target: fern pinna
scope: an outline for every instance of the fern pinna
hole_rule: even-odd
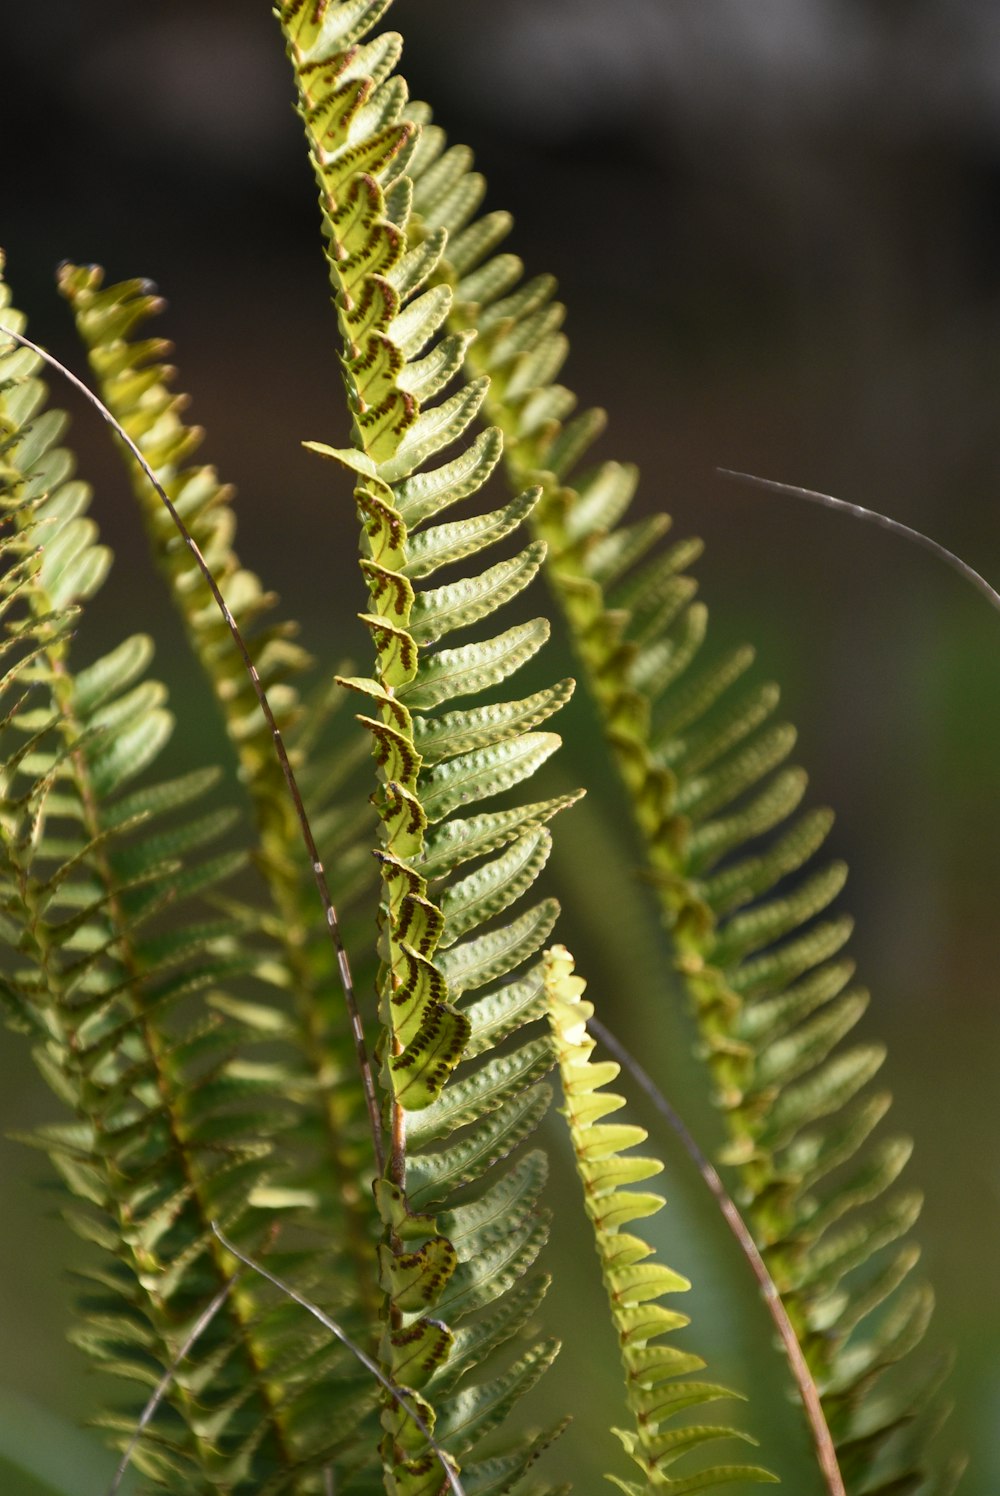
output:
[[[450,324],[456,332],[476,328],[465,358],[470,375],[490,378],[483,414],[504,432],[506,469],[515,490],[535,483],[543,492],[529,522],[548,547],[546,571],[564,615],[629,797],[675,955],[695,1008],[716,1099],[731,1133],[724,1160],[737,1171],[751,1225],[799,1334],[820,1390],[851,1496],[920,1486],[929,1477],[925,1441],[935,1422],[924,1407],[940,1372],[872,1394],[875,1381],[923,1337],[932,1303],[929,1288],[903,1286],[919,1254],[910,1243],[895,1248],[920,1211],[918,1191],[892,1188],[911,1150],[907,1139],[884,1138],[861,1151],[890,1104],[886,1092],[866,1089],[884,1059],[878,1044],[841,1045],[864,1011],[868,997],[851,984],[853,964],[840,954],[852,927],[846,915],[817,920],[843,887],[846,872],[840,863],[788,883],[820,848],[833,820],[826,810],[806,811],[777,833],[800,806],[806,781],[803,771],[783,766],[796,738],[791,726],[771,723],[779,692],[769,683],[734,692],[753,661],[753,651],[740,647],[699,669],[708,615],[686,570],[702,549],[694,539],[655,550],[671,521],[660,513],[623,524],[639,478],[635,469],[612,460],[575,472],[604,426],[603,411],[574,415],[575,396],[556,380],[569,350],[552,276],[525,279],[519,258],[495,251],[511,229],[509,215],[496,211],[475,217],[486,188],[465,146],[451,146],[423,104],[411,104],[406,116],[422,124],[422,148],[414,163],[414,235],[449,236],[438,275],[452,289]],[[952,1490],[959,1466],[951,1464],[932,1489]]]

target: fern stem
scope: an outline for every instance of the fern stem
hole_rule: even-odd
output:
[[[34,353],[71,383],[101,416],[130,451],[163,504],[198,567],[227,626],[250,679],[261,711],[267,722],[288,792],[292,799],[336,957],[337,968],[349,1017],[356,1056],[362,1081],[378,1172],[383,1173],[385,1165],[380,1114],[361,1018],[356,999],[350,966],[323,864],[284,741],[256,667],[230,609],[201,550],[139,447],[90,387],[50,353],[21,333],[5,329],[8,335]]]
[[[389,1168],[389,1177],[401,1190],[405,1190],[406,1180],[406,1144],[405,1111],[398,1101],[393,1099],[391,1106],[391,1154]],[[401,1052],[401,1046],[396,1045],[396,1053]]]
[[[760,1288],[762,1297],[780,1338],[807,1417],[819,1465],[830,1496],[847,1496],[831,1433],[823,1410],[819,1392],[778,1289],[748,1227],[718,1173],[682,1119],[649,1074],[625,1046],[600,1020],[593,1016],[588,1019],[587,1027],[629,1073],[676,1134],[715,1200],[728,1226],[738,1243]]]

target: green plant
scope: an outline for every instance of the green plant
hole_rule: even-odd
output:
[[[209,771],[158,783],[151,769],[171,727],[161,688],[144,678],[151,645],[140,635],[78,669],[71,635],[108,567],[30,349],[7,338],[0,366],[4,472],[3,918],[6,1008],[71,1118],[36,1134],[68,1188],[67,1219],[93,1244],[75,1337],[98,1367],[134,1383],[132,1403],[102,1415],[116,1443],[129,1441],[149,1389],[165,1393],[133,1456],[153,1487],[181,1492],[441,1491],[449,1478],[469,1493],[513,1490],[559,1431],[494,1433],[553,1360],[556,1344],[533,1333],[546,1281],[532,1270],[546,1239],[544,1153],[520,1150],[549,1106],[548,1073],[557,1055],[637,1428],[622,1436],[643,1481],[614,1477],[625,1491],[692,1491],[766,1472],[719,1464],[714,1442],[733,1433],[676,1417],[722,1393],[670,1339],[685,1320],[652,1301],[684,1284],[669,1268],[641,1268],[647,1246],[618,1225],[659,1210],[659,1197],[619,1188],[657,1168],[627,1152],[638,1132],[601,1123],[610,1069],[585,1065],[574,981],[558,948],[540,963],[559,911],[551,896],[523,906],[551,851],[550,821],[578,797],[561,791],[527,801],[521,787],[559,747],[546,723],[573,691],[567,680],[509,698],[503,683],[546,644],[545,616],[453,644],[546,571],[633,810],[673,961],[689,986],[708,1080],[730,1134],[722,1159],[820,1391],[847,1491],[950,1490],[924,1455],[937,1413],[936,1379],[881,1378],[923,1336],[930,1296],[909,1284],[917,1195],[894,1187],[909,1146],[892,1136],[867,1144],[889,1101],[870,1088],[882,1051],[843,1043],[866,1005],[842,953],[849,921],[819,918],[844,883],[840,866],[798,878],[830,827],[826,812],[797,813],[805,776],[784,766],[794,734],[772,725],[774,687],[733,690],[751,663],[746,649],[700,666],[707,616],[687,575],[697,544],[658,548],[664,517],[624,523],[637,475],[614,461],[576,472],[601,423],[556,382],[566,351],[553,284],[497,250],[510,225],[500,212],[477,217],[484,184],[401,82],[398,37],[374,31],[384,2],[278,5],[317,178],[350,428],[346,446],[310,442],[358,513],[371,659],[309,689],[311,664],[236,551],[229,495],[195,452],[159,343],[142,326],[159,306],[142,281],[106,287],[99,271],[66,266],[60,276],[104,399],[190,530],[245,637],[298,774],[320,856],[307,859],[269,725],[196,561],[139,465],[130,468],[152,547],[224,715],[248,797],[241,850],[206,851],[240,815],[219,802]],[[385,1391],[344,1344],[229,1250],[230,1239],[341,1326],[401,1394]],[[354,974],[325,930],[308,860],[325,864]],[[378,1099],[373,1128],[347,1003],[359,999]],[[477,496],[504,469],[514,492],[484,511]],[[511,558],[478,558],[523,527],[531,533]],[[708,1443],[712,1469],[672,1460]],[[5,302],[2,325],[19,334],[23,319]],[[249,851],[256,878],[232,883]],[[350,696],[365,736],[344,721]],[[557,1037],[535,1027],[550,1008]]]

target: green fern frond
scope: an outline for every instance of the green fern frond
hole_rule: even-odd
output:
[[[914,1282],[917,1193],[900,1185],[911,1144],[880,1129],[890,1100],[875,1084],[882,1048],[851,1040],[868,1000],[854,985],[840,863],[814,870],[831,818],[802,806],[806,785],[773,686],[748,683],[749,649],[706,661],[707,613],[690,572],[701,543],[662,544],[669,518],[629,519],[639,475],[625,463],[581,467],[604,422],[558,381],[568,350],[554,284],[502,250],[509,218],[480,212],[485,185],[465,147],[452,147],[399,77],[400,38],[373,32],[392,0],[276,0],[317,182],[351,429],[339,447],[306,442],[354,492],[373,662],[298,698],[308,661],[257,578],[238,561],[230,493],[194,457],[201,433],[184,423],[162,341],[145,336],[159,301],[137,280],[105,288],[100,271],[67,267],[61,275],[106,400],[178,503],[252,646],[308,795],[338,904],[377,885],[378,929],[367,939],[383,1111],[366,1133],[349,1030],[333,981],[344,952],[320,943],[293,813],[256,700],[196,569],[143,480],[133,473],[153,546],[223,714],[257,817],[262,909],[234,896],[229,878],[245,861],[207,771],[151,783],[172,720],[141,635],[76,671],[71,636],[109,564],[29,351],[9,345],[2,326],[21,326],[0,285],[0,999],[66,1111],[26,1140],[51,1157],[71,1197],[65,1216],[93,1248],[73,1337],[97,1367],[130,1383],[132,1402],[103,1420],[114,1443],[128,1443],[145,1393],[166,1391],[135,1459],[156,1487],[233,1496],[440,1495],[457,1471],[467,1493],[556,1495],[528,1472],[560,1430],[496,1439],[559,1349],[531,1327],[548,1282],[536,1269],[547,1236],[545,1156],[529,1143],[552,1098],[546,1075],[558,1058],[570,1129],[621,1350],[634,1429],[618,1433],[642,1480],[609,1479],[630,1496],[774,1477],[744,1464],[672,1473],[738,1431],[694,1421],[726,1390],[697,1379],[703,1363],[669,1338],[688,1321],[659,1301],[688,1286],[626,1228],[664,1203],[641,1187],[661,1166],[632,1152],[646,1134],[605,1119],[624,1103],[606,1090],[618,1066],[592,1064],[582,984],[562,946],[547,953],[559,905],[534,889],[553,847],[548,822],[577,796],[525,799],[527,784],[560,747],[548,721],[571,696],[571,680],[522,695],[506,684],[548,641],[547,619],[491,624],[545,569],[559,599],[630,800],[729,1139],[724,1158],[819,1387],[850,1496],[951,1495],[960,1465],[933,1477],[926,1450],[942,1419],[944,1366],[910,1371],[930,1317],[931,1293]],[[378,1359],[386,1397],[344,1347],[300,1313],[308,1293]],[[216,1221],[296,1286],[283,1297],[213,1230]],[[356,707],[355,751],[330,753],[336,710]],[[376,790],[365,806],[346,778],[371,749]],[[514,492],[489,513],[474,510],[501,465]]]
[[[362,1097],[344,1078],[353,1076],[353,1045],[325,942],[314,941],[316,895],[304,857],[298,820],[253,686],[202,574],[138,463],[125,456],[154,557],[166,578],[192,648],[219,702],[257,818],[259,843],[256,859],[277,915],[269,927],[280,947],[297,1024],[287,1036],[302,1055],[296,1092],[311,1103],[298,1134],[302,1146],[295,1185],[314,1200],[313,1226],[323,1217],[339,1250],[352,1259],[361,1299],[373,1310],[369,1255],[378,1222],[369,1193],[355,1183],[373,1165]],[[187,400],[170,389],[175,371],[163,362],[171,345],[139,334],[164,305],[143,280],[105,286],[101,268],[66,265],[60,269],[59,286],[72,309],[104,402],[136,444],[177,507],[217,579],[236,622],[253,651],[256,669],[297,764],[312,750],[302,773],[304,791],[316,806],[312,827],[332,872],[332,894],[338,905],[372,881],[362,849],[369,838],[368,816],[348,818],[331,797],[360,759],[348,748],[331,752],[325,727],[335,705],[328,690],[304,710],[296,685],[309,663],[292,623],[267,621],[278,600],[242,565],[234,548],[236,523],[231,490],[220,482],[213,468],[191,461],[203,434],[183,421]],[[324,782],[308,768],[322,757],[333,765]],[[267,1028],[267,1009],[253,1026]],[[243,1003],[241,1020],[254,1024]]]
[[[620,1343],[627,1401],[635,1422],[635,1430],[615,1430],[627,1451],[644,1472],[645,1485],[608,1477],[631,1496],[660,1491],[680,1494],[711,1489],[732,1480],[774,1481],[776,1477],[757,1467],[731,1465],[710,1467],[688,1475],[671,1476],[667,1471],[679,1457],[722,1439],[749,1437],[733,1428],[674,1422],[676,1414],[734,1394],[720,1386],[690,1379],[705,1366],[700,1358],[661,1341],[660,1337],[689,1323],[688,1317],[659,1305],[661,1296],[688,1290],[688,1280],[664,1266],[647,1261],[652,1250],[641,1238],[620,1229],[631,1221],[655,1215],[665,1202],[659,1195],[622,1188],[659,1174],[661,1162],[629,1151],[647,1139],[643,1128],[600,1121],[625,1105],[624,1098],[604,1089],[620,1072],[616,1062],[595,1063],[590,1060],[594,1044],[585,1027],[594,1007],[582,998],[586,983],[574,973],[573,959],[563,946],[545,952],[545,984],[549,1018],[557,1049],[568,1126],[615,1329]]]
[[[61,266],[58,284],[72,309],[104,402],[135,443],[172,498],[217,579],[243,635],[252,643],[256,667],[281,729],[299,762],[307,745],[315,753],[337,700],[326,690],[305,710],[296,686],[311,660],[295,639],[298,627],[290,621],[266,621],[278,601],[241,563],[234,547],[236,524],[232,489],[220,482],[213,467],[189,461],[202,442],[203,432],[182,420],[188,397],[170,390],[176,371],[163,362],[172,347],[161,339],[136,337],[164,305],[145,281],[131,280],[105,288],[100,267]],[[311,890],[302,876],[300,832],[273,744],[250,681],[202,575],[149,482],[130,457],[129,468],[155,558],[168,581],[191,644],[219,702],[260,825],[260,864],[287,929],[286,940],[299,980],[310,981],[299,956],[313,918]],[[337,902],[349,896],[339,861],[331,859]],[[331,754],[341,777],[351,753]]]
[[[569,420],[575,397],[556,381],[568,350],[551,277],[523,280],[520,260],[496,250],[511,227],[507,214],[475,215],[484,187],[464,147],[451,147],[422,104],[409,104],[405,116],[421,126],[420,145],[409,168],[414,185],[411,239],[449,235],[435,277],[453,292],[448,324],[456,336],[477,329],[465,357],[470,377],[490,379],[482,416],[504,433],[506,467],[513,489],[542,488],[528,522],[548,548],[545,568],[564,613],[631,802],[679,964],[694,1000],[717,1099],[725,1111],[732,1141],[726,1155],[740,1173],[750,1221],[803,1341],[839,1447],[850,1450],[872,1377],[903,1352],[904,1341],[875,1315],[863,1328],[850,1319],[848,1304],[864,1301],[868,1257],[907,1228],[915,1212],[905,1191],[881,1223],[869,1191],[822,1184],[828,1172],[860,1148],[866,1135],[848,1122],[842,1143],[835,1117],[870,1080],[882,1059],[877,1046],[841,1047],[864,1005],[837,956],[851,929],[845,918],[818,919],[844,879],[839,865],[786,888],[782,880],[807,864],[830,827],[827,812],[797,811],[806,785],[802,771],[783,767],[795,738],[789,726],[769,726],[779,696],[770,685],[736,691],[754,656],[745,648],[701,666],[707,615],[685,570],[701,549],[698,541],[656,548],[670,521],[665,515],[624,524],[637,480],[633,467],[607,461],[573,475],[604,426],[603,412],[590,411]],[[878,1480],[919,1480],[926,1466],[919,1419],[900,1430],[910,1402],[903,1386],[884,1422],[886,1450],[874,1467]],[[914,1342],[925,1323],[923,1295],[906,1317]],[[862,1161],[859,1172],[888,1188],[887,1173]],[[832,1161],[810,1170],[810,1157]],[[839,1211],[851,1224],[830,1224]],[[851,1491],[868,1492],[867,1477]]]
[[[443,566],[468,561],[514,532],[538,496],[526,493],[492,514],[426,527],[442,511],[477,494],[498,461],[501,443],[489,432],[452,458],[439,456],[466,434],[487,393],[482,379],[446,389],[459,377],[468,337],[439,334],[451,301],[446,286],[427,287],[444,247],[444,236],[429,234],[414,248],[406,240],[411,192],[406,170],[420,152],[419,132],[403,117],[406,87],[391,71],[400,50],[396,38],[361,39],[384,7],[326,3],[308,7],[293,1],[279,5],[317,181],[352,427],[350,448],[306,444],[351,475],[363,536],[361,567],[370,599],[362,618],[376,646],[375,672],[342,682],[367,700],[359,719],[371,735],[380,784],[373,799],[381,825],[378,859],[382,877],[380,1010],[389,1164],[376,1192],[387,1230],[380,1254],[387,1307],[382,1352],[386,1373],[420,1395],[419,1414],[459,1462],[466,1491],[508,1490],[519,1480],[542,1446],[525,1440],[497,1460],[468,1459],[476,1442],[503,1417],[549,1362],[556,1347],[541,1342],[499,1375],[456,1390],[451,1351],[471,1365],[495,1339],[492,1318],[457,1324],[499,1301],[534,1263],[548,1230],[529,1192],[520,1216],[498,1222],[488,1201],[513,1189],[521,1164],[463,1214],[450,1206],[454,1189],[482,1178],[536,1126],[548,1098],[540,1080],[553,1061],[547,1038],[466,1066],[540,1014],[538,974],[516,975],[548,939],[557,907],[548,899],[497,928],[491,922],[525,895],[544,865],[550,844],[541,824],[573,797],[463,818],[455,812],[510,790],[528,778],[559,745],[555,734],[530,732],[567,698],[567,682],[519,702],[483,703],[437,715],[437,707],[494,690],[536,653],[549,634],[544,619],[516,625],[491,638],[442,648],[442,640],[481,623],[530,584],[545,554],[540,544],[441,586],[420,585]],[[408,1493],[437,1491],[441,1474],[414,1422],[391,1405],[383,1411],[385,1476],[393,1489]],[[454,881],[454,870],[475,858],[477,869]],[[456,1000],[489,987],[475,1006]]]
[[[106,1254],[85,1279],[77,1339],[98,1366],[146,1390],[158,1380],[203,1310],[230,1278],[229,1262],[210,1229],[216,1218],[241,1237],[259,1235],[273,1217],[252,1203],[273,1170],[272,1139],[287,1132],[293,1108],[274,1094],[294,1091],[294,1069],[275,1061],[262,1069],[237,1053],[247,1032],[233,1021],[205,1015],[196,1000],[237,979],[266,992],[275,957],[258,935],[254,917],[196,922],[187,907],[242,862],[241,854],[203,855],[228,820],[215,812],[185,822],[176,816],[213,782],[206,773],[121,793],[153,761],[171,729],[160,686],[139,681],[150,654],[146,641],[131,640],[74,677],[68,648],[81,606],[100,584],[109,559],[85,513],[89,497],[58,441],[64,417],[44,409],[36,361],[6,342],[0,346],[0,399],[2,515],[0,590],[5,664],[0,733],[0,909],[9,948],[0,986],[12,1024],[30,1037],[38,1066],[74,1119],[35,1134],[79,1204],[66,1211],[72,1226]],[[330,1371],[305,1352],[300,1333],[253,1288],[235,1289],[170,1384],[166,1408],[143,1440],[135,1459],[156,1484],[206,1491],[318,1490],[312,1475],[329,1452],[329,1422],[301,1416],[317,1375]],[[131,1435],[135,1415],[109,1421],[115,1439]],[[22,325],[3,286],[2,325]],[[347,1443],[356,1437],[359,1389],[347,1390],[353,1415]],[[170,928],[156,923],[169,908]]]

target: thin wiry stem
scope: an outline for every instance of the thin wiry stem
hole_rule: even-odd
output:
[[[718,1204],[721,1212],[751,1267],[784,1348],[807,1417],[819,1464],[830,1496],[847,1496],[833,1441],[822,1407],[820,1395],[777,1287],[749,1230],[717,1171],[704,1154],[683,1121],[642,1066],[617,1038],[596,1017],[590,1017],[587,1027],[630,1074],[677,1135]]]
[[[347,955],[323,865],[294,772],[281,733],[255,665],[227,603],[199,547],[141,450],[101,400],[82,380],[44,348],[10,327],[0,327],[0,332],[33,352],[77,389],[126,445],[155,491],[195,561],[228,628],[248,674],[260,708],[266,720],[289,794],[291,795],[336,955],[338,972],[351,1025],[354,1045],[363,1085],[378,1174],[384,1173],[385,1161],[380,1110]]]
[[[441,1465],[454,1496],[465,1496],[464,1489],[447,1453],[435,1439],[425,1423],[406,1397],[385,1375],[374,1360],[346,1334],[342,1327],[315,1304],[296,1291],[293,1287],[245,1254],[226,1237],[216,1222],[212,1222],[212,1230],[225,1249],[247,1268],[257,1273],[313,1316],[347,1348],[381,1385],[414,1423]]]
[[[937,541],[922,532],[877,511],[813,490],[725,468],[717,468],[720,475],[744,482],[772,491],[799,497],[827,508],[865,520],[918,545],[950,566],[983,595],[994,609],[1000,612],[1000,594],[985,578],[966,562]]]
[[[180,1366],[198,1340],[223,1306],[244,1269],[241,1268],[227,1280],[199,1316],[170,1364],[158,1382],[139,1419],[132,1437],[124,1451],[108,1492],[108,1496],[116,1496],[143,1432],[156,1412]]]

